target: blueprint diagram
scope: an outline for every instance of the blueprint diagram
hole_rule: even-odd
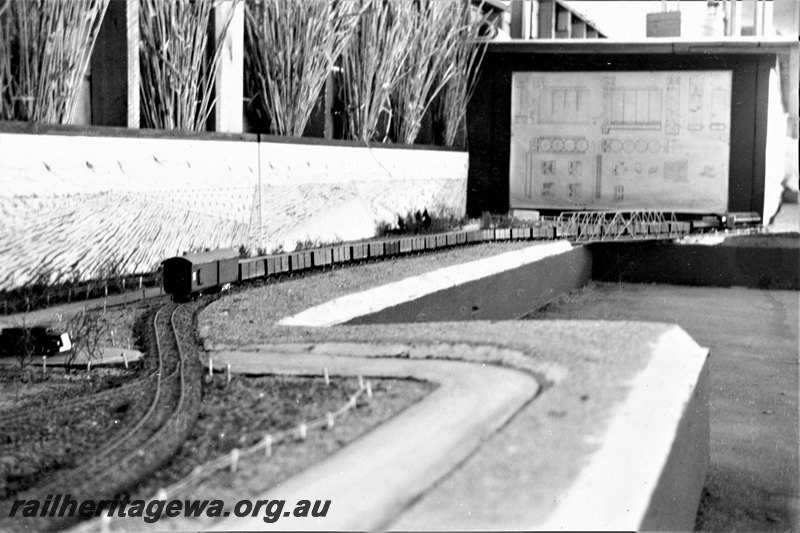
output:
[[[727,211],[731,103],[731,71],[714,71],[529,72],[514,72],[512,77],[510,185],[510,208],[559,209],[657,209],[699,213]]]

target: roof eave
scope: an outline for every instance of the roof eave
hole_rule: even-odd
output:
[[[797,40],[784,38],[744,37],[735,39],[721,39],[715,38],[699,39],[652,38],[636,41],[624,41],[608,39],[513,39],[505,41],[488,42],[488,51],[497,53],[580,54],[595,54],[599,53],[620,54],[680,54],[697,53],[722,54],[775,54],[786,53],[800,44]]]

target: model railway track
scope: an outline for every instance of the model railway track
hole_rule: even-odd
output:
[[[17,498],[44,500],[47,494],[71,494],[75,500],[111,498],[123,490],[130,488],[157,469],[184,440],[190,430],[199,410],[201,365],[190,356],[187,360],[175,317],[188,310],[169,302],[156,312],[152,322],[151,345],[155,351],[158,364],[154,375],[138,382],[141,387],[155,378],[147,399],[139,404],[143,413],[133,425],[114,436],[73,469],[56,472],[45,485],[17,495]],[[37,530],[65,526],[49,518],[25,519],[25,526]],[[8,516],[6,505],[0,506],[0,528],[4,516]]]
[[[690,222],[678,220],[675,214],[656,211],[633,211],[629,212],[566,212],[557,217],[546,217],[515,227],[449,231],[442,233],[409,235],[359,242],[338,244],[280,254],[251,257],[239,257],[234,250],[219,250],[185,254],[164,260],[164,291],[179,300],[187,300],[193,295],[221,289],[232,283],[261,279],[274,279],[368,261],[375,261],[481,243],[511,241],[538,241],[562,239],[578,243],[612,242],[673,239],[685,236],[693,230]]]
[[[94,407],[125,403],[130,396],[143,387],[151,387],[157,380],[157,371],[145,377],[133,379],[129,383],[90,394],[66,400],[53,404],[40,405],[19,410],[0,416],[0,447],[5,440],[7,436],[21,429],[26,429],[45,422],[67,422],[80,414],[89,406]]]
[[[89,409],[112,411],[119,406],[132,403],[141,390],[158,389],[163,363],[160,349],[156,349],[158,356],[156,366],[148,375],[133,379],[128,383],[90,394],[62,401],[20,409],[0,415],[0,454],[5,447],[14,446],[19,442],[30,440],[31,435],[36,435],[48,426],[69,428],[70,423]],[[149,346],[158,346],[157,332],[154,326],[150,331]],[[52,434],[47,437],[43,436],[39,440],[40,444],[45,438],[52,439],[61,437]]]

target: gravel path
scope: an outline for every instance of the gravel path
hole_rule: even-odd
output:
[[[208,306],[201,315],[199,321],[201,335],[216,343],[239,345],[263,338],[263,324],[272,324],[282,318],[335,298],[413,276],[419,275],[447,266],[458,264],[536,245],[525,241],[504,243],[488,243],[451,249],[444,251],[357,265],[284,280],[280,282],[268,282],[260,281],[233,289],[230,294]]]
[[[412,361],[396,359],[370,359],[308,355],[291,357],[271,351],[265,352],[237,352],[218,354],[219,359],[242,373],[268,369],[272,372],[305,374],[326,366],[335,374],[394,376],[410,377],[438,383],[439,387],[425,398],[324,461],[258,497],[267,500],[283,499],[290,505],[299,500],[334,500],[327,515],[321,519],[284,517],[273,524],[266,524],[262,516],[246,518],[230,518],[214,526],[215,530],[253,530],[274,527],[280,530],[324,529],[329,530],[376,530],[385,527],[393,517],[434,483],[467,457],[535,395],[539,388],[536,380],[526,373],[494,366],[445,361]]]

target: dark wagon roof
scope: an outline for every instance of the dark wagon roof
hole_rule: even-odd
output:
[[[234,259],[238,257],[238,252],[234,249],[221,249],[202,252],[190,253],[168,259],[164,261],[164,263],[178,260],[182,260],[192,264],[202,264],[222,260]]]

